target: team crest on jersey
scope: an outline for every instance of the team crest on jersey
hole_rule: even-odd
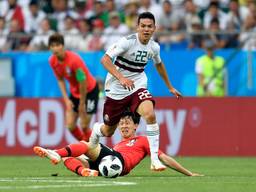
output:
[[[133,139],[129,141],[130,142],[125,145],[129,146],[133,146],[135,144],[136,140],[137,139]]]
[[[65,67],[66,73],[68,76],[71,76],[71,69],[67,66]]]

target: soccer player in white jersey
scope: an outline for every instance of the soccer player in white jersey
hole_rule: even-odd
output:
[[[163,63],[160,57],[160,46],[151,38],[156,28],[154,15],[149,12],[144,12],[139,15],[138,20],[137,33],[128,36],[123,38],[108,49],[102,58],[101,62],[108,71],[105,83],[106,100],[104,106],[103,115],[104,123],[96,123],[95,122],[90,140],[91,145],[97,145],[100,137],[113,135],[122,114],[128,108],[130,111],[135,112],[142,116],[146,122],[146,132],[150,147],[151,157],[151,169],[155,171],[161,171],[166,168],[160,161],[158,158],[159,140],[159,125],[157,124],[154,109],[154,101],[152,96],[147,89],[147,77],[144,71],[144,69],[149,59],[153,59],[155,65],[158,72],[164,81],[170,92],[178,98],[182,97],[180,93],[172,86]]]

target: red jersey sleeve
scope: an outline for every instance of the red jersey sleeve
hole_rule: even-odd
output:
[[[54,73],[55,77],[56,75],[56,78],[60,79],[58,78],[62,78],[62,77],[61,73],[57,70],[57,58],[56,60],[55,56],[51,56],[49,59],[49,63]]]
[[[84,61],[82,59],[79,55],[75,54],[73,54],[72,57],[72,67],[75,72],[77,69],[84,69],[85,65]]]

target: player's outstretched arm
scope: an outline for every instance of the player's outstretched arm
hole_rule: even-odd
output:
[[[160,63],[155,65],[158,72],[164,81],[168,88],[171,93],[176,96],[177,99],[181,98],[182,96],[180,92],[175,89],[172,85],[170,81],[164,65],[162,62]]]
[[[171,157],[163,153],[161,154],[160,154],[159,158],[164,164],[170,168],[183,174],[189,176],[203,176],[202,174],[194,173],[190,171],[185,168],[175,160]]]

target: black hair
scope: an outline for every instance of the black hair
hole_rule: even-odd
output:
[[[153,20],[153,21],[155,25],[155,19],[154,15],[150,12],[144,12],[140,14],[139,14],[137,22],[139,24],[140,23],[140,19],[146,19],[147,18]]]
[[[64,39],[63,35],[62,35],[59,33],[55,33],[49,37],[48,42],[48,44],[49,48],[52,44],[57,43],[55,44],[60,44],[64,46]]]
[[[209,10],[210,7],[214,7],[219,8],[219,2],[217,1],[211,1],[208,7]]]
[[[5,17],[1,16],[0,15],[0,20],[3,20],[5,23]]]
[[[121,116],[120,120],[121,119],[127,117],[131,117],[133,121],[135,124],[139,124],[140,120],[140,115],[138,113],[134,113],[129,111],[125,111]]]
[[[220,23],[218,18],[216,17],[215,17],[211,19],[210,24],[218,24],[219,26],[219,22]]]

